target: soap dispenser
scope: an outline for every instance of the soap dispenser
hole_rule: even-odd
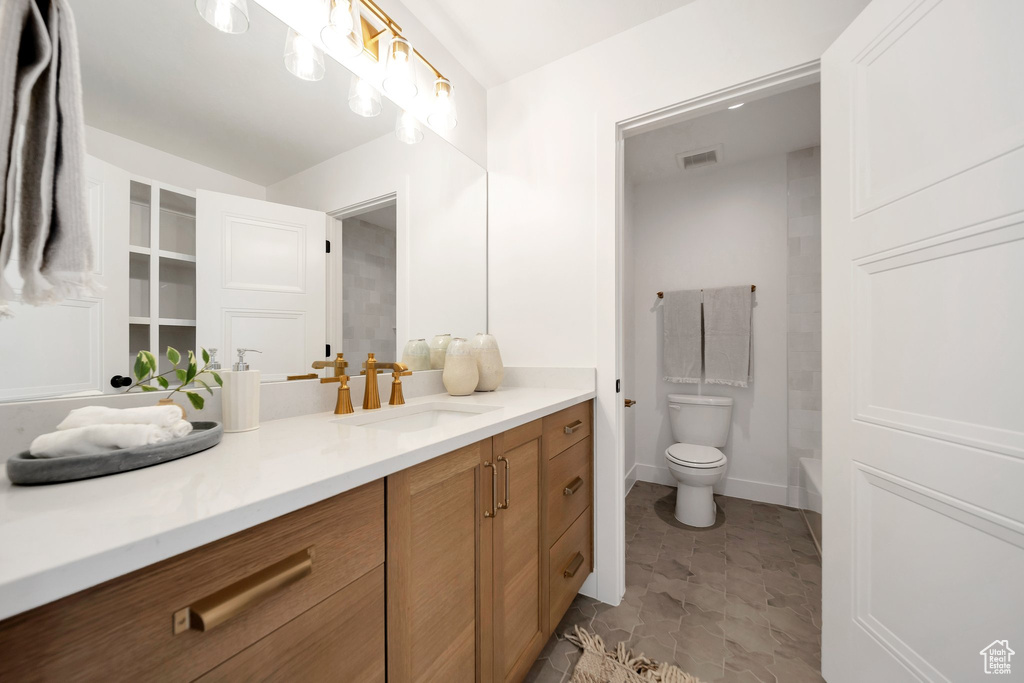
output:
[[[238,357],[231,370],[222,372],[223,387],[222,400],[223,426],[224,432],[241,432],[254,430],[259,427],[260,386],[260,371],[251,369],[245,358],[245,354],[250,352],[261,353],[261,351],[253,349],[237,348]]]

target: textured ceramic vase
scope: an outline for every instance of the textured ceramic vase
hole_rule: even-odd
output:
[[[430,369],[430,349],[424,339],[408,340],[404,349],[402,357],[402,361],[411,371],[421,371]]]
[[[498,345],[494,335],[478,333],[471,343],[471,350],[476,361],[479,377],[476,391],[486,392],[496,390],[501,384],[504,374],[504,369]]]
[[[461,338],[453,338],[447,349],[442,379],[446,389],[450,395],[457,396],[470,395],[476,390],[479,378],[476,360],[474,356],[469,342]]]
[[[446,333],[434,336],[429,344],[430,354],[430,369],[443,369],[445,364],[445,355],[448,347],[452,339],[451,335]]]

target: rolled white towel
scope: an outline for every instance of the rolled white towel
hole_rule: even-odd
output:
[[[193,429],[193,425],[188,421],[180,418],[175,424],[168,428],[166,428],[169,434],[171,439],[181,438],[189,434]]]
[[[151,406],[121,409],[117,409],[101,406],[88,406],[72,410],[66,418],[57,426],[57,430],[67,430],[94,425],[112,424],[123,425],[152,425],[163,428],[173,427],[182,417],[181,409],[177,406]]]
[[[37,436],[31,444],[29,451],[33,456],[43,458],[105,453],[123,449],[161,443],[173,438],[171,428],[163,428],[147,424],[106,425],[102,424],[63,430]]]

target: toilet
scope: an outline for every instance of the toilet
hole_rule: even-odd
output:
[[[670,394],[668,398],[671,428],[675,443],[665,451],[668,468],[678,485],[675,510],[676,519],[686,525],[698,527],[713,526],[716,518],[716,508],[713,498],[713,485],[721,480],[726,470],[727,458],[719,449],[726,444],[730,430],[733,399],[728,397]]]

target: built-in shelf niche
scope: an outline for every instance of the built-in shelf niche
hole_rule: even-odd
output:
[[[192,193],[142,179],[131,181],[130,199],[129,260],[129,349],[132,362],[139,350],[150,349],[160,360],[161,372],[169,369],[164,352],[167,346],[173,346],[183,353],[190,349],[195,350],[196,300],[196,266],[195,234],[196,200]]]

